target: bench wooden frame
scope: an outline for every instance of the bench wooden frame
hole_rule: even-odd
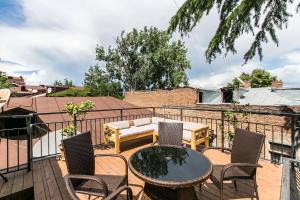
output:
[[[158,137],[158,133],[156,131],[152,131],[134,134],[122,137],[120,137],[120,129],[117,129],[109,126],[109,124],[104,124],[104,143],[107,144],[111,141],[115,143],[115,153],[118,154],[120,153],[120,143],[127,141],[133,140],[149,136],[153,136],[153,142],[156,142]],[[192,136],[190,141],[183,139],[183,144],[191,145],[191,149],[196,150],[196,146],[200,144],[204,144],[206,148],[207,147],[209,146],[209,128],[208,126],[204,126],[204,127],[194,130],[191,131]],[[133,121],[129,121],[130,125],[134,124],[133,123]]]

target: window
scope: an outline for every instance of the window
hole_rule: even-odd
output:
[[[233,89],[231,88],[223,88],[221,89],[222,93],[223,99],[222,98],[223,103],[232,103],[233,101]]]
[[[198,92],[198,103],[203,103],[203,92],[199,91]]]

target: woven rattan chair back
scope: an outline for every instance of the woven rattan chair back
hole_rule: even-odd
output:
[[[182,145],[183,127],[183,123],[175,123],[159,122],[158,127],[158,141],[159,145],[176,145],[180,146]]]
[[[232,163],[246,163],[257,164],[264,143],[265,135],[260,134],[252,132],[247,130],[241,129],[236,129],[235,135],[232,147],[231,160]],[[252,175],[254,171],[252,171],[256,168],[244,167],[240,167],[243,171],[250,175]]]
[[[68,171],[69,174],[92,175],[94,175],[95,167],[95,161],[93,147],[90,132],[85,132],[69,138],[63,140],[62,142],[64,150],[65,158]],[[73,185],[75,186],[81,183],[81,181],[79,180],[72,180]]]

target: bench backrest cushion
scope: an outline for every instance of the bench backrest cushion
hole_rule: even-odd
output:
[[[188,131],[192,131],[205,127],[203,124],[196,123],[190,122],[184,122],[183,125],[183,129]]]
[[[159,122],[165,122],[165,119],[163,118],[156,117],[152,117],[152,124],[157,124],[157,126]]]
[[[183,121],[171,119],[165,119],[165,122],[172,123],[183,123]]]
[[[125,129],[130,127],[130,121],[126,120],[128,121],[120,121],[108,123],[107,125],[112,128],[117,129]]]
[[[137,119],[133,120],[134,126],[136,126],[137,127],[146,125],[151,124],[151,119],[149,118],[140,118],[142,119]]]

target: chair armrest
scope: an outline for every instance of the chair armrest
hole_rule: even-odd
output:
[[[258,167],[262,168],[262,165],[249,163],[230,163],[226,165],[225,165],[223,169],[222,168],[221,177],[223,179],[226,172],[227,171],[232,168],[235,167],[249,167],[258,168]]]
[[[122,186],[120,187],[116,190],[110,194],[110,195],[103,199],[106,200],[115,200],[121,192],[125,191],[126,190],[128,195],[126,196],[128,196],[128,200],[133,200],[133,196],[131,188],[127,186]]]
[[[73,179],[89,180],[97,182],[103,189],[104,191],[104,196],[107,196],[108,194],[108,188],[106,183],[101,179],[95,176],[90,175],[72,174],[68,174],[63,177],[64,179],[65,185],[66,183],[67,190],[73,199],[79,200],[79,199],[76,195],[74,188],[70,180]]]
[[[125,157],[119,154],[95,154],[95,158],[98,157],[113,157],[122,159],[125,165],[125,176],[128,177],[128,165],[127,161]]]
[[[202,151],[202,153],[203,153],[208,150],[222,150],[223,152],[223,150],[231,152],[232,150],[230,148],[220,147],[206,147],[208,148],[204,148]]]

